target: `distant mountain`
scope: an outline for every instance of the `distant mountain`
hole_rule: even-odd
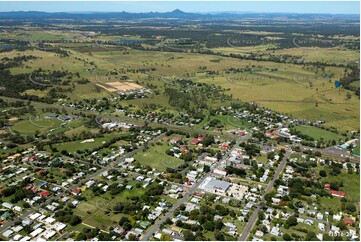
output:
[[[360,16],[355,14],[351,15],[336,14],[306,14],[284,13],[261,13],[239,12],[224,12],[202,13],[190,13],[184,12],[178,9],[176,9],[170,12],[162,12],[164,13],[156,12],[139,13],[121,12],[57,12],[53,13],[47,12],[30,11],[26,12],[22,11],[12,12],[0,12],[0,19],[10,19],[18,21],[36,21],[43,22],[47,20],[53,20],[60,19],[64,20],[68,19],[79,20],[90,20],[94,19],[115,20],[128,20],[135,19],[158,18],[192,19],[212,19],[223,18],[229,19],[258,18],[271,19],[282,18],[310,20],[315,20],[320,18],[327,19],[333,19],[358,20]]]

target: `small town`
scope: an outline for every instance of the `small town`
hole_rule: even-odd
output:
[[[358,140],[350,140],[330,148],[312,148],[301,145],[303,139],[290,133],[291,126],[302,121],[257,108],[255,113],[234,111],[231,107],[221,107],[219,113],[234,115],[233,119],[242,118],[262,125],[242,129],[232,129],[222,133],[219,128],[214,128],[218,135],[200,134],[194,137],[180,131],[137,127],[134,123],[108,122],[100,124],[104,130],[134,130],[136,141],[113,149],[100,159],[102,149],[89,151],[84,158],[63,152],[59,155],[49,152],[39,151],[34,147],[12,155],[3,160],[0,178],[5,185],[2,189],[1,234],[4,239],[17,241],[85,239],[98,240],[194,240],[198,234],[206,239],[211,234],[221,240],[241,240],[249,235],[254,241],[271,240],[275,238],[296,239],[301,232],[311,239],[326,240],[334,235],[354,239],[358,239],[356,208],[349,199],[343,181],[332,179],[340,174],[351,175],[359,174],[359,165],[351,155],[341,147],[345,144],[354,145]],[[83,228],[87,233],[79,232],[74,239],[74,228]],[[205,132],[211,129],[210,124],[202,126]],[[81,143],[94,142],[94,139],[85,139]],[[50,113],[46,118],[59,118]],[[276,122],[280,116],[286,122]],[[330,155],[343,159],[329,159]],[[342,203],[341,209],[333,204]],[[291,228],[295,233],[287,232]],[[131,143],[132,149],[127,148]]]
[[[23,1],[7,0],[0,3],[0,241],[336,241],[360,241],[360,3],[356,1],[180,1],[73,1]]]

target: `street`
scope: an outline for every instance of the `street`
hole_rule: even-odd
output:
[[[171,218],[173,215],[176,209],[177,209],[188,200],[191,195],[195,192],[198,187],[206,178],[210,176],[212,169],[211,170],[211,171],[203,175],[204,176],[191,186],[191,187],[181,199],[175,204],[172,207],[161,219],[156,221],[155,223],[147,232],[142,238],[141,241],[146,241],[150,239],[159,229],[161,224],[165,222],[167,218]],[[222,161],[227,158],[232,151],[239,146],[240,143],[246,141],[250,136],[250,134],[247,134],[247,135],[240,137],[232,148],[227,151],[218,162],[220,163]]]
[[[269,182],[267,186],[260,202],[256,209],[253,213],[244,229],[243,233],[242,234],[239,239],[241,241],[246,241],[248,237],[258,218],[258,215],[261,209],[261,205],[260,204],[264,203],[264,199],[265,195],[271,191],[273,187],[275,180],[277,180],[278,179],[280,174],[283,170],[286,165],[287,161],[287,160],[291,154],[291,152],[287,151],[282,161],[279,165],[274,175],[272,180]]]

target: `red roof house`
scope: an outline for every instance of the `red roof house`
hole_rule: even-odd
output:
[[[196,145],[200,143],[203,139],[203,137],[198,137],[198,138],[191,140],[190,143]]]
[[[180,145],[180,150],[185,153],[187,153],[185,154],[189,153],[189,151],[186,146],[182,145],[181,147]]]
[[[271,137],[272,136],[272,132],[268,131],[265,132],[266,137]]]
[[[37,159],[37,156],[36,155],[32,155],[29,160],[29,161],[33,161]]]
[[[331,190],[330,184],[325,184],[324,188],[327,190]]]
[[[356,222],[353,220],[349,219],[345,219],[344,222],[345,223],[349,225],[352,225]]]
[[[201,141],[197,139],[196,139],[194,139],[189,142],[192,144],[196,145]]]
[[[81,192],[82,191],[76,188],[75,187],[72,191],[73,194],[75,195],[79,195]]]
[[[240,136],[244,136],[245,134],[245,132],[244,131],[239,131],[238,133]]]
[[[30,190],[32,187],[32,185],[29,185],[25,187],[26,190]]]
[[[229,148],[229,144],[227,143],[223,143],[221,146],[222,149],[228,149]]]
[[[43,191],[39,192],[39,195],[42,197],[47,197],[51,194],[50,193],[49,191]]]
[[[175,144],[179,142],[180,139],[181,141],[181,138],[177,137],[173,138],[170,142],[173,144]]]
[[[338,197],[345,197],[345,193],[341,191],[331,190],[331,195]]]

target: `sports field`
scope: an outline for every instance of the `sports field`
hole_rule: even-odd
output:
[[[184,161],[180,159],[175,158],[165,154],[165,151],[173,147],[167,144],[163,143],[160,145],[150,146],[147,150],[143,152],[139,152],[134,156],[135,160],[140,162],[141,165],[145,166],[149,166],[156,169],[161,171],[165,171],[167,169],[165,168],[170,168],[174,169],[178,167],[184,163]]]
[[[296,126],[295,129],[299,131],[303,134],[307,135],[317,140],[323,139],[325,141],[330,141],[335,140],[336,142],[340,139],[344,139],[345,137],[341,136],[343,135],[338,134],[325,130],[316,127],[308,126]]]

